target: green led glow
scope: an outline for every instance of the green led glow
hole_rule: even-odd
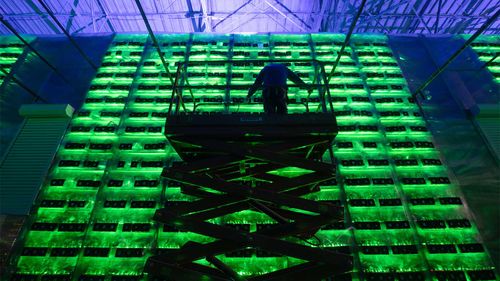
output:
[[[500,47],[495,45],[479,46],[475,45],[474,43],[478,44],[497,44],[499,39],[498,35],[484,35],[477,38],[472,45],[472,48],[477,52],[482,52],[477,54],[480,61],[485,63],[490,61],[492,59],[499,53]],[[486,68],[494,74],[500,73],[500,67],[493,65],[495,64],[491,64]],[[493,81],[500,84],[500,78],[495,74]],[[498,63],[500,60],[498,57],[492,61]],[[466,39],[469,37],[465,34],[464,37]]]
[[[359,244],[373,246],[383,246],[389,243],[400,245],[409,245],[413,244],[414,239],[413,235],[412,230],[381,230],[377,231],[363,230],[356,230],[355,233],[356,239]]]
[[[153,214],[155,210],[148,209],[144,209],[128,210],[128,212],[124,212],[124,210],[120,208],[102,208],[99,213],[95,217],[96,220],[100,222],[107,222],[105,221],[114,222],[126,222],[137,223],[148,222]],[[142,235],[142,233],[138,232],[134,232],[133,235]],[[126,214],[126,216],[123,215]]]
[[[405,272],[420,271],[425,270],[425,264],[422,260],[420,256],[415,254],[411,255],[360,255],[361,262],[366,266],[366,272],[391,272],[389,271]]]
[[[77,262],[77,257],[52,257],[48,258],[44,257],[37,257],[21,256],[18,262],[17,269],[18,273],[41,274],[70,274],[75,266]]]
[[[26,237],[25,246],[30,247],[81,247],[83,241],[84,233],[75,233],[53,232],[37,232],[33,231],[28,233]]]
[[[220,256],[219,258],[225,263],[229,265],[234,270],[239,274],[243,276],[255,275],[255,274],[259,275],[289,267],[303,263],[301,260],[292,258],[231,258]]]
[[[265,223],[275,223],[275,221],[265,214],[263,213],[250,210],[245,210],[243,211],[237,212],[232,214],[226,215],[218,219],[214,220],[214,222],[223,223],[246,224]]]
[[[83,222],[89,224],[84,232],[28,231],[23,244],[28,247],[110,247],[110,257],[88,257],[70,258],[21,256],[17,264],[17,271],[27,273],[68,273],[77,272],[100,275],[141,275],[145,261],[153,253],[152,247],[178,249],[189,241],[204,243],[213,242],[213,238],[189,232],[164,232],[161,226],[151,220],[156,208],[163,207],[165,200],[180,201],[195,201],[199,198],[183,194],[178,186],[160,177],[162,167],[142,167],[142,161],[162,161],[166,165],[181,159],[164,138],[164,129],[159,133],[136,133],[124,131],[127,126],[145,127],[164,126],[164,117],[129,117],[129,112],[166,112],[169,104],[153,102],[137,102],[136,98],[170,98],[172,91],[138,89],[140,85],[160,86],[172,84],[167,77],[142,77],[141,74],[164,72],[157,54],[148,42],[148,47],[112,44],[104,61],[119,63],[130,61],[155,62],[154,66],[122,67],[101,67],[97,73],[138,73],[132,78],[94,78],[92,85],[108,85],[107,90],[91,90],[86,98],[124,97],[126,103],[85,103],[81,111],[90,111],[90,116],[75,116],[71,126],[117,126],[113,133],[87,132],[67,132],[41,193],[42,200],[79,200],[88,202],[81,208],[70,208],[67,203],[59,208],[39,207],[34,214],[36,222]],[[467,228],[424,229],[413,224],[408,229],[390,229],[385,222],[390,221],[462,219],[466,212],[462,205],[443,205],[436,199],[435,205],[411,205],[408,200],[412,198],[433,198],[452,197],[458,194],[455,184],[431,184],[428,178],[447,176],[447,166],[427,166],[422,164],[422,159],[439,159],[438,148],[392,148],[390,143],[408,141],[433,141],[430,132],[414,132],[408,129],[404,132],[364,131],[343,131],[338,134],[333,149],[337,162],[338,179],[336,184],[320,184],[319,191],[302,196],[312,200],[341,200],[353,222],[380,222],[380,229],[338,229],[320,230],[308,241],[314,244],[319,241],[322,247],[351,246],[355,240],[358,247],[373,246],[417,245],[417,237],[423,244],[418,254],[384,254],[371,255],[356,251],[354,255],[360,259],[363,270],[370,272],[391,272],[426,271],[428,265],[434,269],[459,270],[492,268],[485,253],[428,254],[424,244],[454,244],[477,243],[478,232],[474,222]],[[407,102],[410,95],[403,78],[378,77],[369,79],[362,72],[401,73],[398,66],[363,66],[363,62],[396,62],[395,58],[358,54],[362,52],[392,52],[388,47],[359,45],[358,43],[387,43],[386,36],[370,35],[354,35],[345,51],[358,53],[356,57],[343,56],[337,71],[345,73],[359,73],[360,77],[340,76],[333,77],[329,84],[343,84],[345,88],[330,88],[333,97],[345,97],[348,101],[334,101],[335,111],[366,111],[372,115],[353,114],[337,117],[338,126],[369,125],[381,128],[389,126],[424,126],[424,119],[412,114],[419,111],[417,105]],[[191,34],[163,34],[157,36],[172,73],[176,71],[175,61],[184,61],[185,57],[174,52],[206,52],[202,54],[185,56],[190,61],[199,60],[210,61],[229,58],[225,55],[210,52],[248,52],[249,56],[237,55],[232,58],[266,58],[257,54],[264,51],[272,53],[291,51],[290,55],[279,59],[309,57],[299,52],[310,52],[320,60],[333,62],[346,36],[334,34],[253,34],[235,34],[231,40],[229,34],[219,35],[195,33]],[[263,105],[257,102],[247,103],[233,102],[232,98],[243,98],[248,93],[246,89],[202,89],[191,90],[196,101],[196,111],[208,115],[219,112],[263,112]],[[203,77],[187,77],[190,85],[226,85],[226,80],[232,85],[251,85],[262,67],[254,66],[189,66],[187,73],[202,73]],[[299,264],[305,261],[287,257],[258,257],[254,254],[249,258],[217,256],[242,276],[254,276]],[[276,223],[272,218],[258,211],[246,210],[209,220],[216,224],[249,224],[251,233],[257,230],[257,224]],[[143,257],[119,258],[114,256],[118,247],[145,248]],[[292,167],[286,167],[268,173],[291,178],[306,174],[310,171]],[[392,178],[395,184],[349,184],[349,180],[359,178]],[[151,229],[146,232],[127,232],[122,229],[125,223],[151,223]],[[146,42],[148,35],[116,35],[114,42]],[[311,41],[316,52],[334,51],[334,54],[315,54],[308,46],[275,46],[276,42],[304,43]],[[290,69],[308,76],[303,79],[310,82],[314,77],[313,66],[294,66]],[[94,223],[118,223],[116,231],[106,232],[92,230]],[[131,201],[155,201],[155,208],[131,208]],[[300,100],[307,97],[306,91],[291,87],[288,97]],[[423,177],[427,183],[422,185],[403,184],[400,178]],[[380,199],[402,198],[402,206],[381,206]],[[395,166],[395,159],[418,159],[418,166]],[[82,161],[79,167],[58,167],[57,162],[62,159]],[[374,199],[375,207],[354,206],[351,201],[357,199]],[[410,116],[380,117],[382,111],[408,111]],[[159,180],[156,187],[135,187],[137,180]],[[369,86],[403,84],[403,90],[371,89]],[[104,207],[105,200],[126,201],[125,208]],[[301,113],[307,109],[301,104],[289,104],[289,113]],[[90,149],[90,143],[109,143],[113,146],[107,150]],[[67,142],[85,143],[84,149],[63,148]],[[388,159],[389,165],[378,166],[368,164],[372,159]],[[77,186],[80,180],[100,181],[99,186]],[[403,102],[377,103],[378,98],[401,98]],[[362,166],[348,166],[341,162],[362,159]],[[100,117],[103,111],[121,112],[118,117]],[[190,36],[193,41],[216,42],[216,44],[190,46]],[[111,85],[131,85],[131,90],[111,90]],[[66,179],[62,186],[51,186],[51,179]],[[82,167],[85,160],[99,162],[97,167]],[[309,101],[309,108],[313,112],[318,108],[319,102]],[[110,179],[123,181],[121,186],[109,186]],[[164,144],[157,149],[145,149],[150,144]],[[284,240],[305,244],[302,240],[288,237]],[[339,147],[340,142],[351,142],[353,147]],[[353,97],[369,97],[368,101],[353,101]],[[192,111],[195,103],[186,101],[187,110]],[[119,144],[132,144],[131,149],[120,149]],[[358,280],[356,274],[361,268],[356,264],[353,280]],[[376,142],[376,147],[363,146],[365,142]],[[131,56],[130,52],[142,52],[142,57]],[[191,97],[189,91],[183,89],[183,97]],[[237,46],[238,43],[250,43],[256,46]],[[174,42],[188,42],[187,46],[175,45]],[[353,84],[362,84],[363,88],[347,87]],[[500,72],[500,67],[490,67],[491,71]],[[331,71],[332,63],[325,67],[327,72]],[[316,90],[311,98],[318,98]],[[199,264],[209,265],[204,259]],[[352,223],[346,219],[346,226]],[[258,91],[256,98],[262,97]]]
[[[0,36],[0,44],[2,45],[0,48],[0,65],[2,65],[2,69],[8,73],[9,73],[12,67],[23,52],[23,48],[9,46],[9,44],[17,44],[24,45],[21,41],[14,36]],[[0,75],[0,86],[1,86],[6,75],[2,72]],[[2,56],[7,53],[10,54],[16,54],[18,57],[8,57]],[[34,39],[30,36],[22,37],[29,42]]]
[[[290,178],[296,177],[307,174],[311,173],[314,171],[299,168],[293,167],[287,167],[283,168],[268,172],[268,174],[277,175]]]
[[[352,215],[353,220],[358,221],[378,221],[401,220],[406,220],[403,208],[400,205],[395,207],[378,208],[368,207],[350,207],[351,217]]]
[[[187,242],[185,241],[191,241],[201,243],[209,243],[215,241],[213,238],[195,233],[189,232],[161,232],[158,236],[158,248],[164,248],[175,249],[179,248]]]
[[[490,262],[488,256],[484,253],[463,253],[461,254],[427,254],[426,257],[433,269],[438,270],[453,270],[458,268],[462,269],[473,270],[489,269],[491,266],[487,266]]]
[[[91,257],[84,257],[79,261],[81,266],[85,269],[84,273],[90,275],[104,275],[108,274],[119,275],[140,275],[142,272],[146,261],[148,256],[143,257],[123,258],[107,257],[109,258]]]

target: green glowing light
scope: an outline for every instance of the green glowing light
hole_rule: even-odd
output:
[[[64,206],[35,208],[34,218],[37,222],[58,223],[90,223],[85,231],[76,232],[28,230],[23,242],[25,247],[110,247],[109,257],[20,257],[17,263],[17,272],[33,274],[71,274],[78,272],[101,275],[141,275],[147,258],[153,254],[152,247],[178,249],[190,241],[201,243],[214,242],[213,238],[190,232],[165,232],[162,225],[151,220],[156,209],[163,207],[165,201],[195,201],[200,198],[183,194],[180,187],[172,182],[161,178],[162,167],[142,167],[142,161],[163,161],[166,165],[181,160],[162,133],[125,132],[127,126],[164,127],[165,117],[152,117],[151,112],[167,112],[168,103],[138,102],[136,98],[170,98],[172,91],[158,88],[172,83],[165,77],[148,77],[141,74],[162,72],[163,68],[156,52],[148,42],[147,47],[131,44],[111,44],[104,62],[118,63],[131,61],[154,62],[150,65],[101,67],[97,73],[135,73],[134,78],[95,78],[91,85],[109,85],[105,90],[90,89],[86,98],[125,98],[124,103],[85,103],[81,111],[90,111],[89,116],[74,116],[71,126],[101,126],[116,125],[115,132],[67,132],[40,194],[42,200],[65,200]],[[363,131],[340,131],[333,147],[337,163],[337,183],[319,183],[319,190],[302,197],[313,200],[341,201],[354,224],[379,222],[381,228],[328,229],[317,231],[316,237],[308,240],[312,244],[319,242],[322,247],[351,246],[355,240],[358,247],[375,246],[417,245],[417,238],[424,243],[417,254],[394,254],[391,248],[387,254],[365,254],[361,251],[353,254],[360,257],[361,267],[357,265],[352,272],[406,272],[427,270],[427,265],[436,270],[488,269],[492,266],[485,253],[428,254],[424,244],[448,244],[477,243],[478,231],[473,221],[468,228],[425,229],[412,223],[407,229],[391,229],[386,222],[395,221],[461,219],[465,211],[463,205],[441,205],[437,199],[435,205],[414,205],[407,203],[410,198],[437,198],[457,196],[455,184],[403,184],[400,179],[406,177],[421,177],[425,179],[447,175],[447,165],[435,166],[422,165],[422,159],[439,159],[439,149],[410,147],[392,148],[391,142],[409,142],[432,141],[430,132],[415,132],[405,128],[405,132]],[[345,51],[358,53],[354,58],[343,55],[337,70],[342,73],[355,73],[359,75],[333,77],[330,83],[332,97],[346,97],[346,101],[334,100],[334,110],[345,114],[336,118],[339,126],[424,126],[424,120],[412,112],[418,112],[418,106],[407,101],[411,95],[403,78],[386,76],[401,73],[398,65],[390,66],[379,63],[396,63],[396,58],[359,53],[364,52],[392,52],[389,47],[362,44],[387,43],[387,37],[376,35],[354,35]],[[157,36],[173,74],[176,70],[175,61],[184,61],[184,55],[173,52],[205,52],[185,57],[191,61],[228,59],[232,50],[233,58],[265,58],[257,53],[265,52],[291,52],[280,58],[302,58],[313,54],[325,62],[333,62],[346,36],[335,34],[237,34],[231,35],[196,34],[162,34]],[[241,87],[236,89],[193,89],[192,94],[197,101],[196,111],[210,116],[211,112],[263,112],[262,103],[241,103],[231,100],[246,97],[247,89]],[[261,66],[227,65],[217,66],[188,66],[188,73],[201,73],[202,77],[188,77],[190,85],[226,85],[227,80],[233,85],[251,85]],[[250,257],[216,256],[244,277],[256,276],[305,262],[288,257],[260,257],[254,254]],[[275,224],[276,220],[257,210],[245,210],[208,220],[216,224],[248,224],[251,232],[256,232],[258,224]],[[312,171],[291,167],[285,167],[268,173],[291,178],[306,174]],[[144,248],[144,257],[115,258],[116,248]],[[98,167],[58,167],[59,159],[83,161],[99,161]],[[147,35],[119,35],[115,36],[114,42],[146,43]],[[130,232],[122,230],[125,223],[151,223],[150,231]],[[292,69],[311,82],[314,77],[314,67],[293,65]],[[118,223],[116,231],[97,231],[92,228],[97,223]],[[299,100],[307,97],[307,91],[290,87],[288,97]],[[132,201],[154,201],[155,208],[132,208]],[[155,187],[135,187],[135,181],[144,179],[159,181]],[[416,166],[395,166],[395,159],[418,159]],[[302,113],[307,109],[302,103],[289,104],[289,112]],[[403,199],[401,205],[382,206],[380,199]],[[374,206],[357,206],[351,202],[357,199],[373,199]],[[127,201],[123,208],[104,207],[107,201]],[[379,116],[382,111],[409,112],[408,116]],[[403,85],[403,90],[376,89],[372,86],[388,86],[396,83]],[[109,150],[90,149],[90,144],[111,143]],[[367,178],[371,180],[368,184],[350,184],[348,179]],[[77,186],[80,180],[100,181],[97,186]],[[372,159],[388,159],[387,165],[378,166],[369,164]],[[86,201],[86,206],[78,208],[69,207],[69,201]],[[373,179],[395,179],[394,184],[374,184]],[[112,85],[131,85],[131,90],[111,90]],[[129,117],[129,112],[147,112],[149,117]],[[65,148],[65,143],[84,143],[84,148]],[[121,112],[117,117],[100,116],[103,111]],[[349,166],[341,161],[361,160],[361,166]],[[313,53],[313,49],[302,44],[311,40],[316,52],[334,52],[329,54]],[[217,42],[215,44],[190,46],[191,41]],[[306,245],[302,239],[288,237],[284,240]],[[308,107],[314,112],[320,103],[311,100]],[[365,77],[370,72],[384,73],[384,77]],[[395,102],[376,102],[380,98],[394,98]],[[109,180],[123,181],[121,186],[111,186]],[[161,144],[158,149],[145,149],[149,144]],[[195,103],[185,102],[188,111],[192,111]],[[152,90],[141,88],[137,85],[156,86]],[[120,144],[131,144],[130,149],[120,149]],[[130,52],[141,52],[143,57],[132,56]],[[51,183],[55,179],[65,179],[64,183]],[[489,70],[500,72],[500,67],[492,66]],[[369,99],[355,101],[352,97],[363,97]],[[206,260],[199,260],[200,264],[211,266]],[[185,89],[182,97],[192,97]],[[328,73],[332,67],[331,63],[325,67]],[[341,142],[353,144],[342,148]],[[316,91],[310,98],[318,98]],[[346,215],[346,226],[351,224]],[[251,45],[238,46],[239,42]],[[480,58],[483,62],[489,55]]]

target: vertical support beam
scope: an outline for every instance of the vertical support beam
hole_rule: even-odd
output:
[[[168,64],[162,54],[160,47],[151,27],[144,10],[140,2],[140,0],[135,0],[137,6],[139,10],[148,32],[153,44],[156,49],[161,61],[164,68],[173,86],[174,82],[174,81],[170,74],[170,72],[168,68]]]
[[[153,44],[154,45],[161,60],[163,66],[170,80],[172,85],[174,85],[174,80],[168,68],[168,64],[162,54],[160,47],[156,38],[154,34],[147,18],[144,10],[140,2],[140,0],[135,0],[137,6],[148,31],[148,32]],[[176,92],[180,101],[181,97],[177,91]],[[182,103],[183,109],[186,110],[184,106],[184,103]]]
[[[346,36],[345,40],[339,52],[336,60],[333,66],[331,71],[326,80],[328,84],[338,64],[342,55],[342,54],[350,40],[350,38],[358,20],[363,10],[366,3],[366,0],[362,0],[361,4],[356,15],[355,16],[352,21],[347,35]]]
[[[208,0],[200,0],[200,4],[202,8],[203,16],[203,21],[205,25],[205,29],[206,31],[211,33],[212,32],[212,28],[211,19],[209,15],[209,5]]]
[[[43,0],[38,0],[38,1],[47,12],[54,22],[66,36],[74,47],[89,64],[94,70],[97,70],[97,67],[85,53],[66,30],[55,16],[49,7],[45,4]]]
[[[188,7],[188,12],[187,14],[191,19],[192,24],[194,32],[199,32],[201,31],[200,27],[196,22],[195,18],[194,17],[194,11],[193,9],[191,0],[186,0],[186,3]]]
[[[233,63],[228,63],[227,70],[226,85],[224,103],[224,110],[226,113],[230,113],[231,96],[230,95],[232,79],[232,73]],[[231,61],[233,59],[234,49],[234,34],[231,34],[230,36],[228,48],[228,52],[227,59]]]
[[[438,33],[439,23],[440,18],[441,14],[442,0],[438,0],[438,7],[437,16],[435,24],[434,33],[436,34]]]
[[[322,107],[323,113],[327,113],[327,109],[325,95],[328,90],[326,83],[325,86],[326,90],[320,85],[322,80],[325,82],[326,74],[324,70],[324,66],[317,63],[316,61],[317,59],[315,47],[312,37],[311,33],[309,33],[308,40],[309,45],[312,57],[315,61],[313,62],[315,74],[312,85],[317,84],[317,87],[318,93],[322,100]],[[328,93],[328,102],[330,106],[331,114],[334,114],[333,106],[331,103],[331,97]],[[311,94],[308,94],[306,102],[306,111],[309,112],[309,99]],[[332,165],[334,165],[333,163],[332,161]]]

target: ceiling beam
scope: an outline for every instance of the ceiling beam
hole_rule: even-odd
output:
[[[388,31],[389,29],[387,23],[390,17],[395,17],[402,16],[401,14],[397,14],[397,9],[409,4],[411,0],[394,3],[392,1],[388,4],[386,9],[381,11],[382,4],[377,9],[377,14],[366,13],[369,15],[363,17],[363,21],[365,28],[365,32],[369,31],[369,28],[374,25],[370,24],[375,21],[375,25],[379,24],[383,28]],[[384,17],[388,17],[383,25],[379,20]],[[405,16],[414,16],[409,14]]]
[[[417,12],[413,6],[412,9],[415,14],[415,15],[419,21],[427,31],[430,34],[432,34],[432,32],[427,25],[427,24],[423,19],[421,16],[421,15],[426,7],[424,6],[420,12]],[[413,30],[415,31],[419,25],[417,21]],[[428,3],[427,1],[426,3]]]
[[[445,17],[448,18],[452,17],[459,19],[474,19],[479,18],[486,19],[495,11],[489,10],[482,14],[466,15],[460,15],[447,13],[442,11],[441,14],[441,19]],[[362,16],[371,19],[374,17],[405,17],[416,18],[416,16],[413,12],[409,13],[371,13],[373,16],[369,16],[367,12],[364,12]],[[161,16],[169,17],[172,19],[186,19],[186,11],[177,11],[175,12],[161,12],[149,15],[150,17]],[[141,15],[135,12],[131,12],[127,13],[113,13],[107,14],[107,18],[124,18],[128,17],[132,18],[136,18]],[[12,14],[4,14],[4,18],[13,19],[17,17],[21,17],[24,19],[38,17],[39,15],[34,13]],[[325,12],[325,15],[338,17],[343,14],[337,10],[337,12],[331,11],[333,12]],[[214,17],[223,15],[226,16],[230,14],[229,12],[223,12],[211,11]],[[422,14],[422,18],[435,17],[437,16],[437,11],[434,13],[430,13]],[[82,12],[77,16],[82,17],[91,17],[91,12]],[[299,15],[310,15],[311,11],[296,11],[295,13]],[[59,12],[53,14],[59,17],[65,17],[69,16],[69,13],[63,13]],[[244,14],[261,14],[261,11],[253,11]],[[312,16],[318,16],[319,13],[312,12]],[[270,14],[278,15],[280,13],[274,12],[270,12]],[[200,14],[200,11],[195,11],[194,14]],[[232,15],[238,17],[242,14]],[[47,13],[42,14],[46,17]],[[355,13],[351,13],[353,16]]]
[[[359,5],[360,0],[322,0],[310,1],[308,5],[289,5],[290,1],[278,0],[245,0],[233,1],[238,7],[232,10],[211,0],[169,0],[166,5],[170,8],[173,3],[182,4],[173,9],[162,9],[155,13],[153,9],[149,15],[151,21],[161,19],[163,26],[158,29],[164,31],[171,31],[168,22],[172,23],[176,31],[190,32],[191,28],[196,32],[222,32],[239,26],[238,31],[255,31],[255,25],[240,25],[252,17],[252,23],[265,25],[270,23],[270,31],[283,31],[288,30],[304,32],[318,32],[325,31],[346,33],[356,11],[352,4]],[[365,11],[361,16],[354,32],[410,33],[440,34],[473,33],[498,6],[494,0],[456,0],[453,4],[440,0],[378,0],[367,2]],[[138,13],[119,10],[107,5],[107,1],[99,0],[50,0],[44,0],[48,4],[62,2],[63,6],[49,6],[53,9],[53,15],[58,18],[70,34],[85,32],[116,32],[115,28],[124,32],[138,30],[132,26],[127,26],[124,21],[138,22]],[[62,33],[39,4],[33,0],[25,0],[30,10],[24,11],[14,5],[2,7],[7,13],[3,12],[5,18],[22,33],[43,34]],[[248,3],[267,11],[265,15],[258,9],[248,9]],[[494,23],[485,33],[491,33],[499,27]],[[95,24],[94,31],[88,24],[90,18]],[[1,29],[0,33],[9,33],[8,29]],[[162,0],[147,3],[162,4]],[[216,6],[220,10],[213,10]]]
[[[36,14],[40,16],[46,23],[49,28],[56,34],[60,34],[61,33],[59,29],[48,19],[46,14],[41,11],[38,7],[33,1],[34,0],[26,0],[26,2]],[[29,32],[24,32],[27,33],[31,33]]]
[[[66,31],[67,29],[70,33],[71,31],[71,27],[73,23],[74,17],[78,15],[77,14],[76,10],[80,0],[74,0],[73,5],[71,5],[71,8],[70,15],[66,24]]]
[[[104,8],[100,0],[96,0],[97,4],[102,12],[106,18],[106,21],[108,26],[111,31],[111,32],[115,33],[116,32],[112,24],[111,23],[110,19],[109,19],[105,9]],[[92,1],[94,0],[89,0]]]
[[[438,0],[438,7],[436,20],[435,24],[434,33],[437,34],[438,32],[440,16],[441,14],[442,0]]]
[[[97,70],[97,67],[86,54],[74,40],[68,32],[55,16],[49,7],[45,4],[43,0],[38,0],[38,1],[46,11],[51,18],[54,22],[61,30],[66,36],[70,42],[90,66],[95,70]]]
[[[279,0],[275,0],[276,3],[284,9],[290,14],[298,20],[305,26],[310,30],[312,30],[312,27],[309,25],[301,18],[294,12],[287,7],[286,5],[282,4]]]
[[[263,1],[267,4],[267,5],[273,9],[283,17],[291,23],[299,28],[301,31],[306,32],[308,31],[302,27],[302,26],[298,24],[290,18],[285,14],[278,9],[268,1],[266,0]],[[274,17],[270,17],[273,21],[277,22],[275,18]],[[269,17],[269,14],[265,14],[268,15]],[[288,30],[287,28],[284,29]],[[278,2],[277,0],[276,2]]]
[[[243,8],[252,2],[254,0],[248,0],[243,4],[237,8],[237,9],[230,13],[228,15],[218,22],[213,26],[213,30],[215,30],[217,26],[218,26],[223,22],[227,20],[229,18],[237,13]]]
[[[288,29],[288,27],[284,24],[280,22],[274,17],[270,14],[265,12],[265,10],[261,10],[263,11],[262,14],[266,15],[268,17],[284,30],[286,32],[292,32],[292,31]]]
[[[210,32],[211,33],[213,29],[212,30],[211,14],[209,11],[209,4],[207,0],[200,0],[200,5],[202,9],[203,15],[203,21],[205,25],[205,28],[206,32]]]
[[[194,16],[195,15],[192,4],[191,0],[186,0],[186,2],[188,9],[188,13],[185,15],[191,19],[191,21],[194,33],[195,32],[201,32],[201,26],[197,24],[196,20]]]
[[[417,13],[417,7],[412,5],[412,9],[417,19],[418,20],[414,22],[414,24],[412,28],[412,33],[416,33],[416,31],[422,24],[422,27],[429,33],[427,34],[432,34],[431,30],[427,25],[422,16],[425,12],[429,6],[431,2],[435,2],[435,0],[426,0],[423,5],[421,9]]]
[[[262,9],[258,7],[252,2],[251,4],[253,7],[253,9],[249,11],[242,15],[243,19],[245,17],[253,11],[257,11],[258,9],[258,13],[253,13],[253,15],[251,18],[247,19],[244,21],[238,21],[238,24],[228,32],[231,33],[238,29],[240,27],[245,25],[253,20],[258,17],[262,15],[268,14],[269,7],[267,7],[264,9]]]
[[[403,17],[400,25],[403,26],[403,33],[409,33],[409,29],[412,24],[414,21],[414,12],[411,17],[409,16],[407,16]],[[417,0],[414,4],[410,3],[413,1],[408,1],[404,11],[404,13],[408,12],[405,10],[409,9],[411,12],[412,8],[418,7],[421,1],[419,0]]]
[[[78,29],[73,32],[72,34],[76,34],[79,33],[84,30],[90,26],[94,25],[95,28],[95,24],[104,19],[106,19],[106,17],[107,16],[103,15],[102,16],[96,19],[92,19],[88,24],[82,26]]]

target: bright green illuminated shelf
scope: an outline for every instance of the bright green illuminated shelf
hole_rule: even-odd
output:
[[[17,37],[13,36],[0,36],[0,64],[3,70],[8,73],[10,72],[17,61],[21,57],[24,50],[24,45]],[[0,87],[5,79],[5,74],[2,72],[0,72]],[[29,42],[34,38],[24,36],[26,37],[23,38]]]
[[[473,50],[477,52],[479,60],[484,63],[489,63],[488,67],[487,67],[490,72],[494,75],[494,80],[500,84],[500,68],[499,66],[500,60],[497,56],[500,51],[500,47],[499,43],[500,39],[498,35],[482,35],[472,43]]]
[[[345,51],[356,55],[342,57],[337,70],[346,76],[334,76],[330,82],[335,111],[345,114],[337,116],[338,125],[347,129],[338,133],[333,149],[338,165],[338,182],[321,185],[319,191],[303,196],[307,199],[340,202],[348,213],[343,227],[318,231],[317,238],[323,247],[349,247],[360,261],[353,270],[353,280],[359,280],[358,272],[408,272],[436,270],[460,271],[492,268],[485,252],[471,253],[431,254],[426,250],[427,244],[478,244],[478,231],[472,219],[469,227],[450,227],[450,220],[470,219],[463,204],[442,204],[439,199],[459,196],[455,183],[431,183],[433,177],[448,177],[446,164],[424,166],[423,161],[440,159],[439,148],[415,145],[422,142],[432,142],[431,132],[410,130],[411,126],[425,127],[425,120],[418,113],[418,106],[409,100],[411,96],[400,70],[395,57],[383,53],[392,53],[385,36],[373,35],[354,35]],[[29,274],[70,274],[74,272],[92,275],[140,275],[145,262],[154,252],[154,248],[167,249],[181,248],[188,240],[207,244],[215,239],[194,233],[163,231],[163,226],[152,221],[152,215],[168,201],[192,201],[198,198],[182,194],[179,186],[160,177],[162,167],[180,159],[163,135],[165,118],[152,116],[151,112],[166,112],[169,104],[157,102],[156,98],[171,97],[171,90],[158,88],[172,84],[167,77],[147,77],[164,70],[158,55],[145,35],[116,35],[104,62],[118,63],[136,61],[138,66],[102,66],[97,73],[133,73],[133,78],[94,78],[92,85],[108,85],[106,89],[92,89],[86,98],[124,98],[123,103],[85,103],[81,111],[89,111],[88,116],[76,114],[71,126],[90,126],[90,132],[67,132],[37,204],[45,200],[61,200],[66,202],[60,208],[37,206],[34,216],[36,222],[55,223],[86,222],[85,231],[76,232],[28,230],[24,242],[25,247],[102,247],[111,249],[108,257],[90,257],[81,255],[75,258],[21,256],[17,263],[17,272]],[[161,49],[166,55],[170,72],[176,73],[175,61],[209,61],[225,59],[315,58],[329,63],[325,68],[328,73],[345,36],[333,34],[253,34],[217,35],[197,34],[165,34],[157,36]],[[247,89],[192,89],[196,102],[185,101],[186,109],[191,112],[196,104],[197,112],[263,112],[260,102],[248,104],[231,100],[246,97]],[[241,65],[219,66],[196,65],[187,67],[187,73],[200,73],[201,77],[188,77],[190,85],[245,85],[251,85],[262,67]],[[289,257],[258,257],[254,254],[249,257],[217,257],[243,276],[253,276],[288,267],[303,262]],[[209,220],[218,224],[248,224],[252,232],[261,224],[276,223],[269,216],[252,210],[246,210]],[[300,100],[307,97],[306,91],[290,87],[288,97],[300,102],[289,104],[289,112],[300,113],[306,110]],[[115,258],[116,248],[144,248],[142,257]],[[288,167],[270,173],[292,178],[309,172],[298,168]],[[314,76],[314,67],[293,65],[292,69],[311,82]],[[148,231],[124,231],[124,224],[150,223]],[[418,220],[443,220],[443,228],[422,228]],[[418,251],[405,254],[394,254],[394,247],[418,245]],[[117,223],[115,231],[99,231],[92,228],[103,223]],[[131,131],[127,127],[161,127],[161,132]],[[410,200],[431,197],[434,205],[414,205]],[[59,160],[81,161],[78,167],[58,167]],[[113,132],[95,132],[95,126],[117,126]],[[68,201],[87,201],[85,207],[70,209]],[[384,254],[366,254],[370,247],[388,248]],[[153,202],[151,207],[131,208],[134,201]],[[106,150],[90,149],[90,144],[111,144]],[[107,201],[124,201],[120,208],[105,206]],[[156,181],[152,187],[136,186],[142,180]],[[131,90],[111,90],[112,85],[129,85]],[[404,182],[408,178],[422,178],[425,182],[419,184]],[[83,161],[99,161],[98,167],[84,167]],[[381,112],[404,112],[408,115],[381,116]],[[160,167],[142,166],[144,162],[160,161]],[[320,102],[312,100],[308,102],[311,111],[316,110]],[[409,223],[403,228],[391,228],[391,222]],[[82,143],[84,148],[64,147],[69,143]],[[404,131],[388,131],[388,127],[404,126]],[[355,205],[360,200],[368,200],[371,206]],[[395,164],[405,160],[415,160],[408,166]],[[147,116],[129,117],[136,112],[146,112]],[[117,112],[116,116],[100,116],[107,111]],[[412,142],[410,146],[395,147],[396,143]],[[398,199],[400,203],[393,205],[382,203]],[[276,57],[275,52],[289,52],[286,56]],[[382,165],[374,164],[373,160],[387,160]],[[367,77],[368,73],[384,74],[376,77]],[[376,181],[381,179],[392,180],[391,184]],[[142,57],[131,56],[131,52],[140,52]],[[189,91],[184,89],[183,96],[191,98]],[[269,52],[271,56],[259,56],[259,52]],[[361,131],[362,126],[378,129]],[[52,182],[58,179],[65,179],[64,183]],[[315,92],[310,98],[319,97]],[[319,242],[310,238],[312,244]],[[355,126],[353,131],[346,126]]]

